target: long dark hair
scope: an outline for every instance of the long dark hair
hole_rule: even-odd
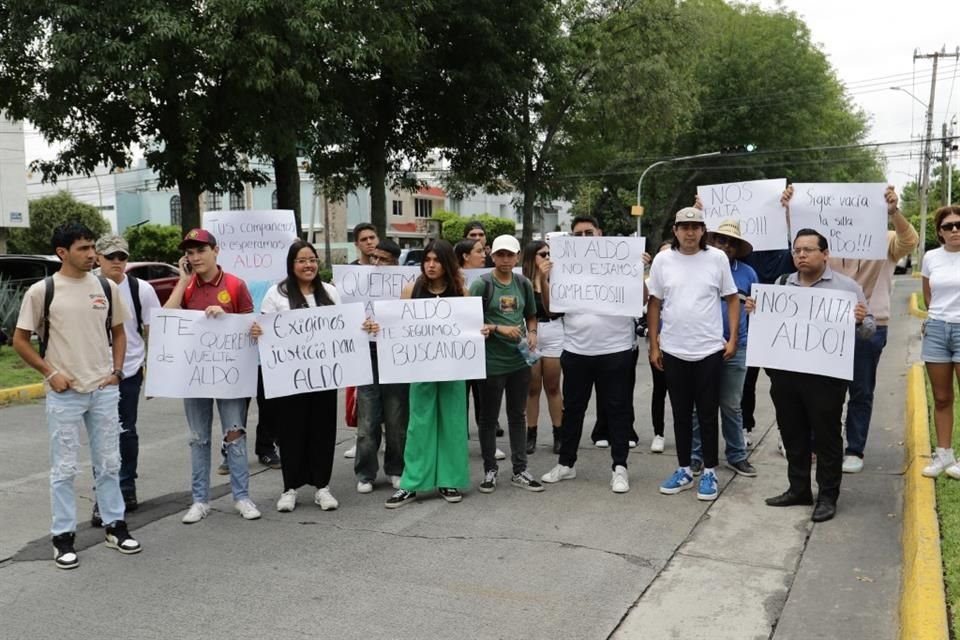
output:
[[[528,243],[524,249],[522,260],[522,272],[531,282],[535,281],[538,271],[536,265],[536,255],[543,247],[547,246],[546,242],[539,240],[535,240]]]
[[[698,246],[700,251],[707,251],[707,236],[705,223],[699,223],[702,227],[704,232],[699,241]],[[675,233],[674,232],[671,242],[671,248],[674,250],[678,250],[680,246],[680,242]],[[672,231],[676,231],[677,225],[676,222],[671,228]]]
[[[462,269],[464,265],[466,257],[473,251],[477,244],[483,244],[483,241],[466,238],[460,241],[454,246],[454,251],[457,262]]]
[[[431,252],[435,254],[444,271],[443,278],[446,282],[445,290],[454,292],[458,295],[462,295],[464,288],[464,282],[461,269],[457,262],[453,248],[450,243],[442,239],[434,239],[427,244],[424,250],[424,259],[421,263],[421,274],[415,283],[418,288],[428,287],[429,283],[424,271],[424,265],[427,255]]]
[[[300,250],[308,248],[319,261],[319,257],[315,248],[312,244],[303,240],[297,239],[290,246],[286,260],[287,272],[287,278],[278,285],[278,290],[280,294],[288,298],[291,309],[309,308],[301,289],[294,271],[295,261]],[[320,272],[319,267],[311,284],[316,302],[318,306],[334,305],[333,301],[328,294],[320,278]]]

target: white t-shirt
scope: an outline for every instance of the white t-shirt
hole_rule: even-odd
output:
[[[931,299],[928,308],[928,318],[954,323],[960,323],[960,251],[950,252],[941,247],[925,253],[921,268],[922,275],[928,279],[931,292]]]
[[[129,316],[124,323],[126,338],[126,350],[123,368],[124,378],[135,375],[144,364],[145,356],[145,340],[137,331],[137,319],[130,286],[130,277],[126,276],[118,287],[129,312]],[[152,285],[142,279],[138,279],[138,296],[140,300],[142,321],[145,329],[149,326],[152,310],[161,308],[157,295]]]
[[[617,353],[633,349],[636,336],[634,318],[618,316],[604,316],[586,313],[566,313],[563,318],[564,336],[563,350],[580,355],[593,356]]]
[[[725,348],[721,310],[721,297],[737,293],[737,288],[732,277],[729,260],[724,252],[710,246],[705,250],[688,256],[675,249],[658,254],[652,265],[648,282],[649,294],[661,300],[661,313],[660,348],[664,352],[685,361],[697,361]]]
[[[279,283],[271,286],[265,295],[261,304],[260,309],[262,314],[282,312],[290,310],[289,298],[279,292]],[[331,285],[323,282],[322,284],[327,294],[334,304],[339,304],[340,300],[336,288]],[[304,297],[309,307],[313,307],[318,306],[315,297],[315,293]]]

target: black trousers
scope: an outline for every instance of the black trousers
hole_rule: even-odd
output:
[[[635,428],[635,412],[632,401],[636,380],[636,367],[639,356],[639,349],[633,349],[633,365],[630,370],[629,374],[630,394],[630,435],[629,440],[636,442],[640,440]],[[600,440],[609,440],[609,430],[607,424],[607,419],[604,408],[598,404],[596,416],[596,422],[591,433],[591,440],[595,443]]]
[[[561,354],[563,406],[559,463],[572,468],[576,463],[579,444],[582,436],[584,417],[594,385],[597,392],[597,408],[606,418],[611,448],[612,467],[627,465],[632,412],[632,395],[636,357],[633,349],[605,355],[590,356],[580,355],[565,351]]]
[[[655,435],[663,436],[665,429],[665,403],[667,395],[667,386],[665,374],[664,372],[650,364],[650,368],[653,384],[651,402],[651,419]]]
[[[663,352],[664,371],[672,410],[679,467],[690,467],[692,444],[692,416],[696,407],[702,441],[704,468],[715,468],[718,464],[718,443],[719,385],[723,363],[721,350],[698,361],[686,361]]]
[[[767,369],[771,382],[771,394],[782,439],[786,450],[790,491],[807,494],[811,489],[811,449],[817,454],[816,480],[819,487],[819,497],[837,500],[842,476],[843,441],[841,430],[841,419],[848,383],[843,380],[810,374]]]
[[[756,388],[760,371],[760,367],[748,367],[744,383],[741,401],[741,409],[743,424],[743,428],[748,432],[753,430],[755,426]]]
[[[259,457],[265,455],[272,455],[275,451],[275,445],[277,441],[276,422],[277,415],[267,409],[264,388],[262,368],[258,366],[258,385],[257,392],[258,422],[255,435],[255,454]]]
[[[265,409],[270,414],[284,416],[277,424],[277,440],[282,461],[282,472],[285,490],[298,488],[305,485],[311,485],[319,489],[327,486],[330,481],[336,444],[337,418],[337,390],[329,390],[300,394],[267,400]]]

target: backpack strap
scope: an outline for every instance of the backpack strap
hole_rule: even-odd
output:
[[[44,280],[45,287],[41,334],[39,337],[39,354],[42,359],[45,355],[49,341],[50,321],[49,323],[50,309],[54,294],[54,281],[53,276],[47,276]]]
[[[98,276],[98,278],[108,303],[107,315],[105,323],[106,334],[108,342],[108,346],[112,347],[112,340],[113,298],[110,284],[106,277]]]
[[[785,285],[789,274],[782,274],[777,280],[777,284],[781,285]]]
[[[142,306],[139,294],[139,281],[136,277],[128,276],[129,286],[137,324],[137,331],[139,335],[143,336]]]
[[[484,290],[482,296],[483,312],[485,315],[492,300],[494,287],[491,274],[489,272],[479,277],[484,283]]]

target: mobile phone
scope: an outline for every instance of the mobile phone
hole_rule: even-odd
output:
[[[183,269],[185,273],[190,274],[192,273],[192,266],[188,260],[186,256],[185,255],[182,259],[182,261]]]

